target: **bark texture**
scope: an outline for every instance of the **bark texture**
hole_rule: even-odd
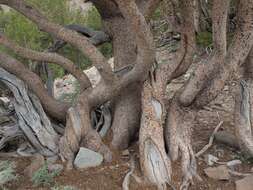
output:
[[[0,68],[0,80],[8,86],[12,92],[15,98],[14,105],[16,113],[18,117],[18,121],[20,128],[25,135],[28,140],[36,150],[43,155],[48,156],[52,156],[58,153],[58,148],[57,143],[59,138],[57,134],[54,130],[52,126],[50,121],[44,112],[42,107],[39,101],[36,96],[32,94],[28,94],[27,88],[24,83],[13,75]]]

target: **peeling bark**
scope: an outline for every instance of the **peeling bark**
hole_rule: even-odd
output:
[[[170,159],[167,155],[165,151],[164,133],[163,129],[164,121],[164,113],[165,115],[164,105],[160,102],[162,101],[161,97],[157,96],[159,94],[152,94],[153,89],[149,82],[145,82],[144,85],[142,95],[142,113],[140,133],[139,140],[140,162],[142,171],[145,177],[153,184],[157,185],[158,189],[167,189],[167,184],[171,184],[171,166]]]

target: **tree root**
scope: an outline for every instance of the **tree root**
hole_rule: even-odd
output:
[[[169,108],[166,126],[165,131],[166,145],[169,152],[170,158],[171,156],[172,161],[176,161],[179,156],[179,151],[181,154],[181,163],[183,176],[183,180],[180,189],[183,190],[187,189],[193,182],[193,178],[201,179],[197,173],[197,165],[195,157],[191,144],[191,137],[190,126],[192,123],[193,118],[193,114],[182,109],[177,103],[177,101],[172,101]]]
[[[165,151],[165,146],[163,130],[163,106],[158,100],[153,97],[152,93],[154,93],[152,88],[147,81],[144,85],[142,97],[142,114],[140,134],[139,140],[140,160],[141,168],[144,175],[150,183],[157,185],[158,189],[165,190],[167,186],[171,181],[171,167],[170,160]]]
[[[221,126],[222,126],[223,122],[222,120],[216,127],[209,139],[209,140],[208,144],[203,147],[200,151],[195,154],[196,157],[198,157],[208,150],[212,145],[214,140],[215,135]]]
[[[253,156],[253,144],[252,123],[252,118],[253,120],[252,113],[252,83],[251,81],[247,83],[245,80],[241,80],[240,84],[239,85],[238,94],[236,95],[235,112],[235,120],[236,134],[239,141],[240,146],[243,151],[251,156]]]
[[[88,110],[88,106],[78,103],[77,106],[73,107],[68,110],[68,115],[67,122],[64,135],[60,140],[59,144],[60,152],[61,159],[64,161],[67,161],[67,169],[72,169],[73,167],[73,163],[75,156],[79,149],[80,145],[82,141],[84,146],[93,150],[99,152],[104,155],[104,159],[107,161],[111,161],[112,159],[112,154],[108,147],[104,145],[98,133],[92,128],[90,120],[90,115]]]
[[[121,96],[117,99],[115,107],[113,123],[112,127],[113,133],[113,138],[112,143],[111,143],[114,148],[122,150],[126,149],[134,138],[139,129],[140,123],[141,103],[140,98],[141,94],[140,87],[139,85],[132,85],[123,91]]]

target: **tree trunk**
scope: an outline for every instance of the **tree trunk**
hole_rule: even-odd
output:
[[[167,189],[167,184],[171,184],[171,167],[170,160],[165,151],[164,132],[164,125],[166,113],[166,107],[164,104],[164,98],[160,92],[153,89],[152,86],[152,82],[146,81],[144,84],[142,94],[142,110],[141,127],[140,131],[139,140],[140,162],[142,171],[145,177],[153,184],[157,185],[158,189]]]
[[[121,93],[114,102],[114,117],[112,126],[113,134],[112,146],[117,149],[126,149],[135,136],[139,129],[140,123],[141,102],[140,98],[141,88],[141,84],[134,83],[129,86],[125,89]],[[107,32],[112,36],[112,40],[114,61],[114,70],[119,70],[124,67],[128,65],[133,65],[136,63],[137,51],[137,47],[134,39],[135,37],[131,32],[127,24],[125,19],[121,17],[114,17],[105,21],[104,25]]]
[[[243,66],[244,66],[244,69],[243,78],[239,83],[236,94],[235,95],[235,115],[234,119],[235,123],[236,135],[239,142],[240,147],[244,154],[248,156],[253,157],[253,134],[252,130],[253,128],[252,124],[253,120],[253,79],[252,75],[253,71],[253,49],[252,49],[246,61]]]

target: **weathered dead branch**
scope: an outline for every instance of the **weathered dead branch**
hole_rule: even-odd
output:
[[[12,92],[15,98],[14,106],[18,119],[18,123],[22,131],[31,144],[35,147],[38,152],[46,156],[50,156],[54,155],[58,153],[58,148],[57,144],[58,140],[58,136],[51,125],[51,123],[44,112],[42,107],[37,98],[32,94],[28,94],[27,89],[24,83],[13,75],[5,71],[4,69],[0,68],[0,80],[4,82],[8,86]]]

